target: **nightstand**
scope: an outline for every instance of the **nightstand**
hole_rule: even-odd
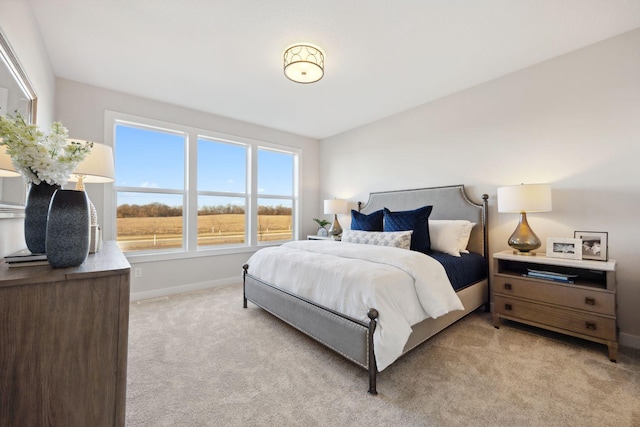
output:
[[[308,235],[307,238],[309,240],[332,240],[339,241],[341,240],[341,236],[326,236],[312,235]]]
[[[616,283],[615,274],[616,262],[612,260],[606,261],[575,260],[559,258],[552,258],[541,255],[530,256],[516,255],[509,250],[493,254],[494,264],[493,291],[494,311],[493,315],[495,328],[499,328],[501,319],[507,319],[554,331],[607,345],[610,360],[615,362],[617,358],[618,338],[616,315]],[[569,278],[562,281],[530,277],[530,270],[552,273],[562,274]]]

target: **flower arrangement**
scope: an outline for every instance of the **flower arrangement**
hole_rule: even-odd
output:
[[[34,124],[28,124],[20,113],[16,112],[15,117],[5,116],[0,116],[0,145],[5,145],[7,153],[11,156],[13,165],[23,176],[27,182],[37,185],[43,182],[53,185],[64,186],[73,171],[92,149],[94,142],[86,142],[68,141],[68,130],[59,122],[54,122],[51,126],[50,134],[46,135]]]

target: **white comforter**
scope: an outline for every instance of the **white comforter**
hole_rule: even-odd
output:
[[[378,323],[374,335],[374,346],[378,371],[382,371],[401,355],[411,331],[411,326],[429,317],[436,318],[454,310],[462,310],[463,306],[453,289],[441,264],[432,258],[419,252],[389,247],[330,241],[294,241],[275,247],[264,248],[255,253],[248,261],[249,274],[329,308],[359,320],[368,322],[367,312],[372,307],[379,311]]]

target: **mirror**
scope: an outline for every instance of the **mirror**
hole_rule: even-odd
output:
[[[30,123],[35,123],[36,117],[37,98],[35,92],[4,34],[0,31],[0,115],[12,114],[18,110]],[[19,177],[0,177],[0,218],[23,216],[26,190],[23,178]],[[3,151],[0,155],[6,155]]]

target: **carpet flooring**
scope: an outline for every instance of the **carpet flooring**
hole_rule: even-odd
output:
[[[510,322],[497,329],[492,326],[491,315],[480,311],[474,312],[431,339],[378,375],[378,396],[367,395],[367,372],[329,350],[252,304],[242,309],[242,285],[230,285],[206,290],[132,303],[130,317],[126,420],[128,426],[552,426],[640,426],[640,351],[621,347],[617,364],[608,360],[606,346]]]

